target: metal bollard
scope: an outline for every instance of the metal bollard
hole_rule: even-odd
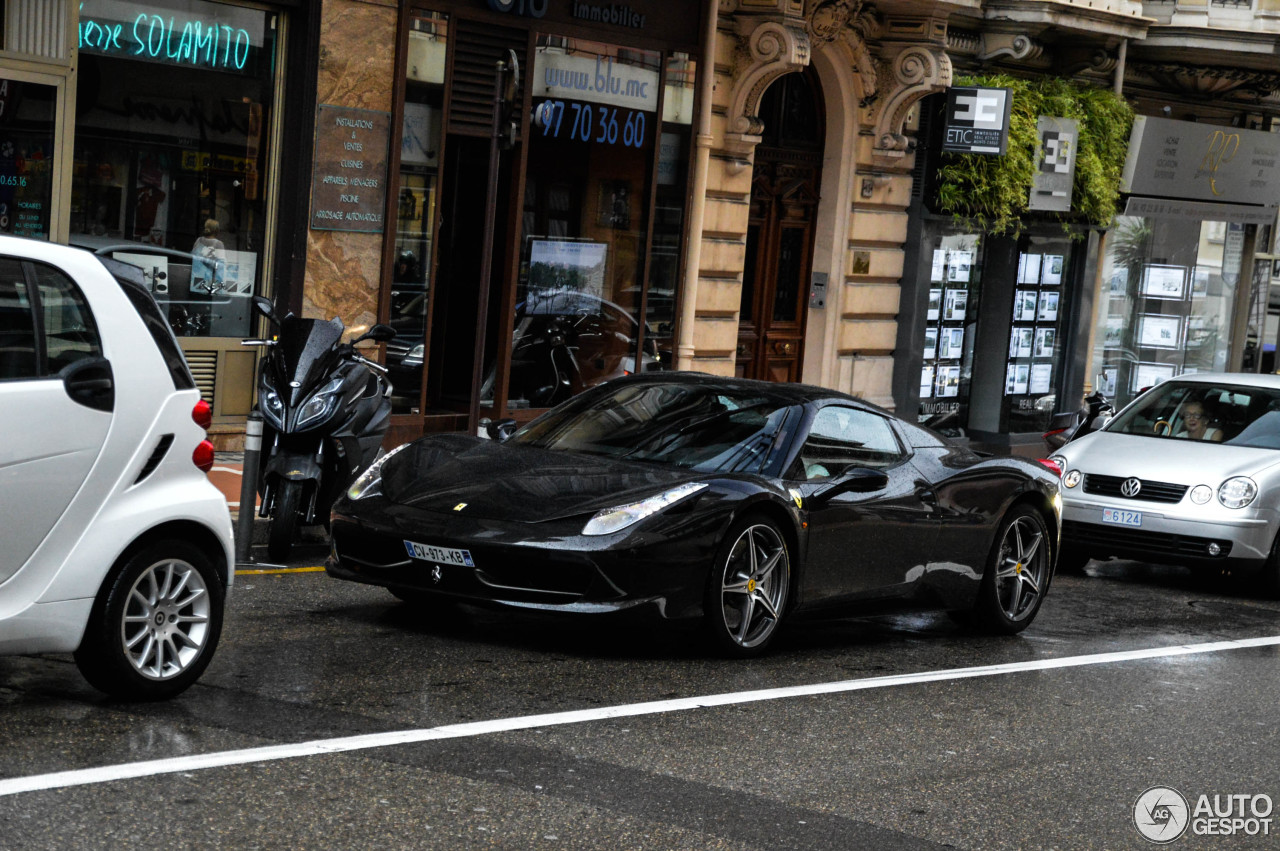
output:
[[[256,410],[249,413],[247,420],[240,500],[235,533],[235,554],[238,563],[252,563],[251,548],[257,489],[257,482],[262,442],[263,422],[261,414]]]

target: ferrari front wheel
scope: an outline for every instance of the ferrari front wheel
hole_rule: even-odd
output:
[[[762,653],[774,637],[785,613],[791,578],[791,568],[786,541],[781,531],[770,521],[757,517],[741,519],[730,527],[711,573],[706,596],[706,619],[712,642],[722,651],[731,656],[748,657]]]

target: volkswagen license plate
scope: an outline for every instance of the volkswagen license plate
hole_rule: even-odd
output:
[[[1104,523],[1140,527],[1142,524],[1142,513],[1133,511],[1117,509],[1105,508],[1103,511],[1102,519]]]
[[[404,544],[408,555],[412,558],[439,564],[473,567],[475,566],[469,550],[447,548],[412,542],[405,539]]]

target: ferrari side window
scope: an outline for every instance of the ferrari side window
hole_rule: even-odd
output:
[[[902,460],[904,453],[887,420],[871,412],[840,406],[830,406],[820,410],[816,416],[800,453],[801,472],[804,478],[814,480],[838,477],[851,467],[892,467]]]

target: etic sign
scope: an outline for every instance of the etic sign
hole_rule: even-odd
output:
[[[953,87],[948,89],[946,106],[943,151],[953,153],[974,153],[988,155],[1002,155],[1006,153],[1011,102],[1011,90],[1004,88]]]

